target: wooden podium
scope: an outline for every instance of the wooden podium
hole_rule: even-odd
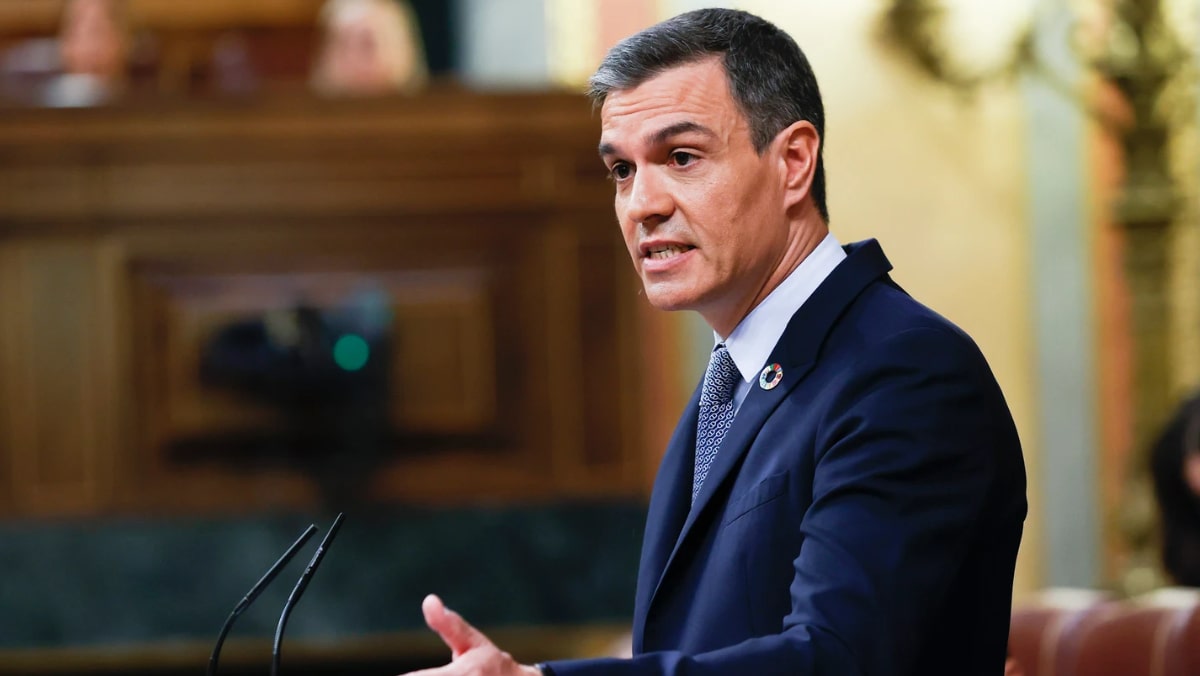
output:
[[[219,327],[297,303],[333,304],[366,285],[385,293],[395,320],[391,376],[395,396],[386,406],[395,433],[361,493],[371,502],[421,504],[643,495],[656,455],[647,448],[645,381],[662,370],[644,371],[643,304],[612,214],[611,190],[595,151],[600,124],[585,98],[568,94],[487,95],[448,91],[407,99],[331,103],[302,97],[257,101],[163,102],[85,110],[8,110],[0,112],[0,517],[214,513],[309,508],[320,499],[313,479],[285,463],[260,462],[253,443],[281,432],[279,411],[200,383],[199,355]]]

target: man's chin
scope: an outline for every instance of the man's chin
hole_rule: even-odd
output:
[[[658,310],[667,311],[680,311],[693,309],[695,305],[694,300],[689,294],[680,293],[676,291],[658,290],[648,287],[645,290],[646,297],[651,306]]]

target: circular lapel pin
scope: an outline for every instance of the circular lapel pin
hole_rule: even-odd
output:
[[[773,363],[764,368],[759,377],[759,384],[762,389],[766,390],[770,390],[776,387],[782,381],[783,375],[782,366],[778,363]]]

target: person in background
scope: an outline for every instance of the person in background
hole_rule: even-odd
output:
[[[1165,570],[1176,584],[1191,587],[1200,587],[1200,394],[1193,396],[1179,407],[1152,447],[1150,462],[1153,482],[1161,518],[1162,534],[1162,559]]]
[[[59,49],[63,73],[51,82],[46,92],[45,103],[52,106],[84,106],[101,104],[112,100],[120,94],[125,85],[129,40],[124,2],[120,0],[72,0],[65,6],[59,37]]]
[[[415,92],[428,81],[428,73],[418,22],[410,5],[400,0],[330,0],[322,10],[320,21],[323,31],[323,38],[310,84],[318,93],[331,96],[368,96]]]
[[[131,40],[124,0],[69,0],[64,5],[57,35],[24,41],[0,56],[0,87],[6,100],[30,105],[57,107],[75,107],[99,105],[112,101],[125,91]]]

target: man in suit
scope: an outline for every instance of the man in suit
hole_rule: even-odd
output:
[[[591,81],[593,96],[602,104],[600,153],[614,180],[618,221],[649,301],[660,309],[698,311],[713,329],[716,341],[705,376],[682,417],[662,462],[651,500],[635,599],[632,659],[577,660],[521,666],[432,596],[423,605],[427,622],[452,648],[453,662],[422,674],[688,675],[1001,676],[1004,668],[1014,566],[1026,508],[1023,460],[1011,415],[986,361],[968,336],[901,290],[888,276],[891,266],[875,240],[842,247],[829,232],[822,161],[823,109],[815,77],[797,44],[775,26],[741,11],[710,9],[681,15],[625,40],[610,52]]]

